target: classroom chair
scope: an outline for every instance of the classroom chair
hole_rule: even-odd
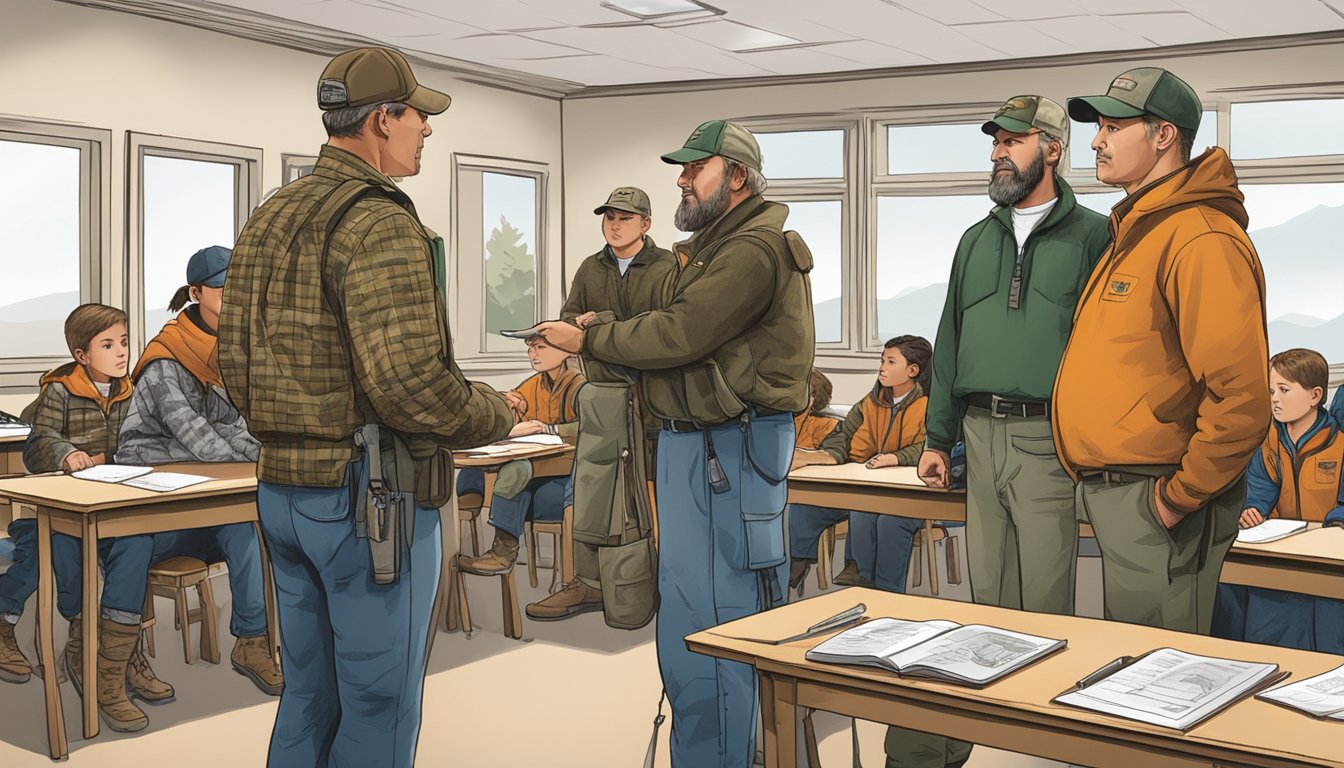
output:
[[[826,528],[821,534],[818,545],[817,578],[819,591],[827,589],[832,572],[833,562],[833,553],[839,537],[848,537],[848,521],[847,519]]]
[[[527,562],[530,587],[538,587],[537,567],[548,568],[552,574],[548,592],[554,593],[560,585],[570,582],[574,577],[573,550],[573,506],[567,506],[564,511],[562,521],[542,521],[530,520],[525,524],[528,553]],[[543,565],[539,563],[538,534],[552,534],[553,554],[549,564]]]
[[[935,554],[937,542],[943,542],[948,584],[957,585],[961,583],[958,553],[956,546],[957,537],[948,530],[944,525],[935,523],[931,530],[931,540],[925,548],[924,529],[914,535],[911,562],[913,568],[909,583],[913,588],[921,585],[921,561],[927,552],[928,560],[927,570],[930,578],[930,593],[936,597],[939,593]]]
[[[463,578],[465,574],[496,576],[500,579],[504,634],[515,639],[521,639],[521,614],[513,568],[498,574],[482,574],[462,569],[457,556],[453,556],[450,566],[450,582],[453,592],[453,598],[449,603],[446,620],[447,628],[451,631],[457,628],[459,619],[463,630],[469,637],[472,631],[467,593]]]
[[[185,557],[174,557],[153,565],[149,571],[149,591],[146,602],[145,620],[153,621],[153,595],[168,597],[174,600],[174,626],[181,631],[185,663],[191,664],[190,623],[200,623],[200,655],[203,660],[215,664],[219,663],[220,657],[217,639],[215,606],[210,581],[210,566],[197,558]],[[187,590],[195,588],[198,599],[198,608],[190,610],[187,600]],[[147,637],[145,648],[151,657],[155,655],[152,630]]]

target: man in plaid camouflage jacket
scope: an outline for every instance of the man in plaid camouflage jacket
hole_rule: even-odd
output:
[[[227,390],[260,443],[258,509],[275,572],[281,622],[281,647],[285,684],[270,745],[269,766],[340,764],[408,767],[414,763],[430,617],[441,570],[439,507],[450,499],[451,449],[480,445],[506,436],[514,420],[502,395],[465,379],[453,360],[442,286],[436,283],[433,240],[392,178],[417,174],[429,116],[446,110],[450,97],[418,85],[405,59],[392,49],[366,48],[345,52],[331,61],[319,81],[318,96],[329,138],[312,173],[282,188],[248,220],[236,245],[225,288],[219,333],[220,364]],[[402,437],[415,463],[415,510],[407,516],[399,579],[390,585],[373,582],[370,550],[353,521],[352,500],[363,496],[368,464],[352,437],[361,424],[374,422]]]

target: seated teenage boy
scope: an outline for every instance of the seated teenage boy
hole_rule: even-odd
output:
[[[489,523],[494,529],[494,539],[489,550],[478,556],[458,555],[459,568],[473,573],[494,574],[505,572],[515,564],[526,520],[559,520],[563,518],[566,476],[533,478],[531,462],[525,458],[503,464],[497,474],[490,504]],[[539,335],[527,341],[529,360],[536,373],[505,395],[521,420],[509,432],[510,437],[550,433],[572,442],[577,430],[576,397],[585,380],[581,374],[565,367],[569,354],[546,343]],[[482,505],[485,481],[483,468],[467,468],[460,471],[457,484],[460,509],[478,509]]]

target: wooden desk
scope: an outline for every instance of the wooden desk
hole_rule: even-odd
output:
[[[1334,599],[1344,599],[1344,529],[1333,527],[1327,529],[1313,522],[1307,531],[1279,540],[1262,544],[1248,544],[1234,543],[1224,562],[1220,579],[1223,583],[1255,586]]]
[[[766,766],[795,766],[795,707],[805,707],[957,737],[992,747],[1085,765],[1154,768],[1273,768],[1344,767],[1344,725],[1317,720],[1265,702],[1246,699],[1186,733],[1049,703],[1051,698],[1115,657],[1165,646],[1213,656],[1279,663],[1296,681],[1339,666],[1339,656],[1242,643],[1122,623],[1021,611],[854,588],[815,597],[688,636],[686,642],[691,651],[755,665],[759,673]],[[788,636],[859,601],[867,604],[867,615],[924,620],[938,618],[981,623],[1069,640],[1068,648],[983,689],[900,677],[875,668],[820,664],[804,660],[804,652],[824,638],[814,638],[780,646],[723,637],[727,635],[768,638]]]
[[[924,541],[930,543],[927,560],[930,584],[937,595],[937,582],[935,559],[932,554],[932,529],[935,521],[962,522],[966,520],[966,496],[964,490],[937,489],[928,487],[919,479],[916,467],[888,467],[869,469],[864,464],[852,462],[838,465],[812,465],[790,472],[788,476],[788,502],[920,519],[924,519]]]
[[[22,454],[26,439],[26,435],[0,435],[0,478],[25,474],[26,469],[23,463]],[[10,522],[14,519],[14,515],[11,502],[8,498],[0,497],[0,536],[3,536]]]
[[[116,484],[94,482],[61,475],[42,475],[0,480],[0,495],[35,505],[37,510],[39,559],[38,616],[40,653],[49,662],[43,666],[50,756],[59,760],[69,756],[56,677],[52,611],[53,607],[52,533],[64,533],[89,542],[104,538],[249,522],[258,527],[267,618],[272,650],[276,647],[278,625],[270,563],[257,518],[255,465],[251,463],[163,464],[154,469],[206,475],[219,479],[163,494]],[[83,677],[87,689],[83,701],[83,732],[86,739],[98,735],[99,725],[95,689],[99,603],[97,546],[83,548]]]

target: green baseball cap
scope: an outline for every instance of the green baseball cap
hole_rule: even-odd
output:
[[[702,124],[694,130],[681,149],[662,156],[663,161],[670,164],[681,164],[693,162],[717,155],[737,162],[759,172],[762,168],[762,158],[759,146],[751,132],[737,124],[722,120],[713,120]]]
[[[447,109],[452,99],[448,95],[419,85],[405,57],[397,51],[389,48],[372,47],[349,50],[338,55],[330,61],[322,73],[318,86],[318,105],[323,110],[333,110],[393,102],[402,103],[427,114],[439,114]]]
[[[1151,114],[1168,121],[1180,128],[1194,132],[1198,129],[1203,111],[1199,97],[1187,83],[1165,69],[1153,67],[1142,67],[1127,71],[1114,79],[1105,95],[1069,98],[1068,103],[1069,116],[1080,122],[1095,123],[1101,116],[1119,119],[1139,117],[1145,114]]]
[[[1009,99],[997,110],[994,117],[982,125],[982,132],[993,137],[999,130],[1005,130],[1015,133],[1030,133],[1034,128],[1059,138],[1067,145],[1069,138],[1069,122],[1064,108],[1055,101],[1041,96],[1031,95],[1019,95]]]
[[[602,215],[608,210],[617,210],[636,214],[647,217],[651,215],[651,205],[650,198],[643,190],[633,187],[617,187],[609,196],[606,203],[594,209],[594,214]]]

